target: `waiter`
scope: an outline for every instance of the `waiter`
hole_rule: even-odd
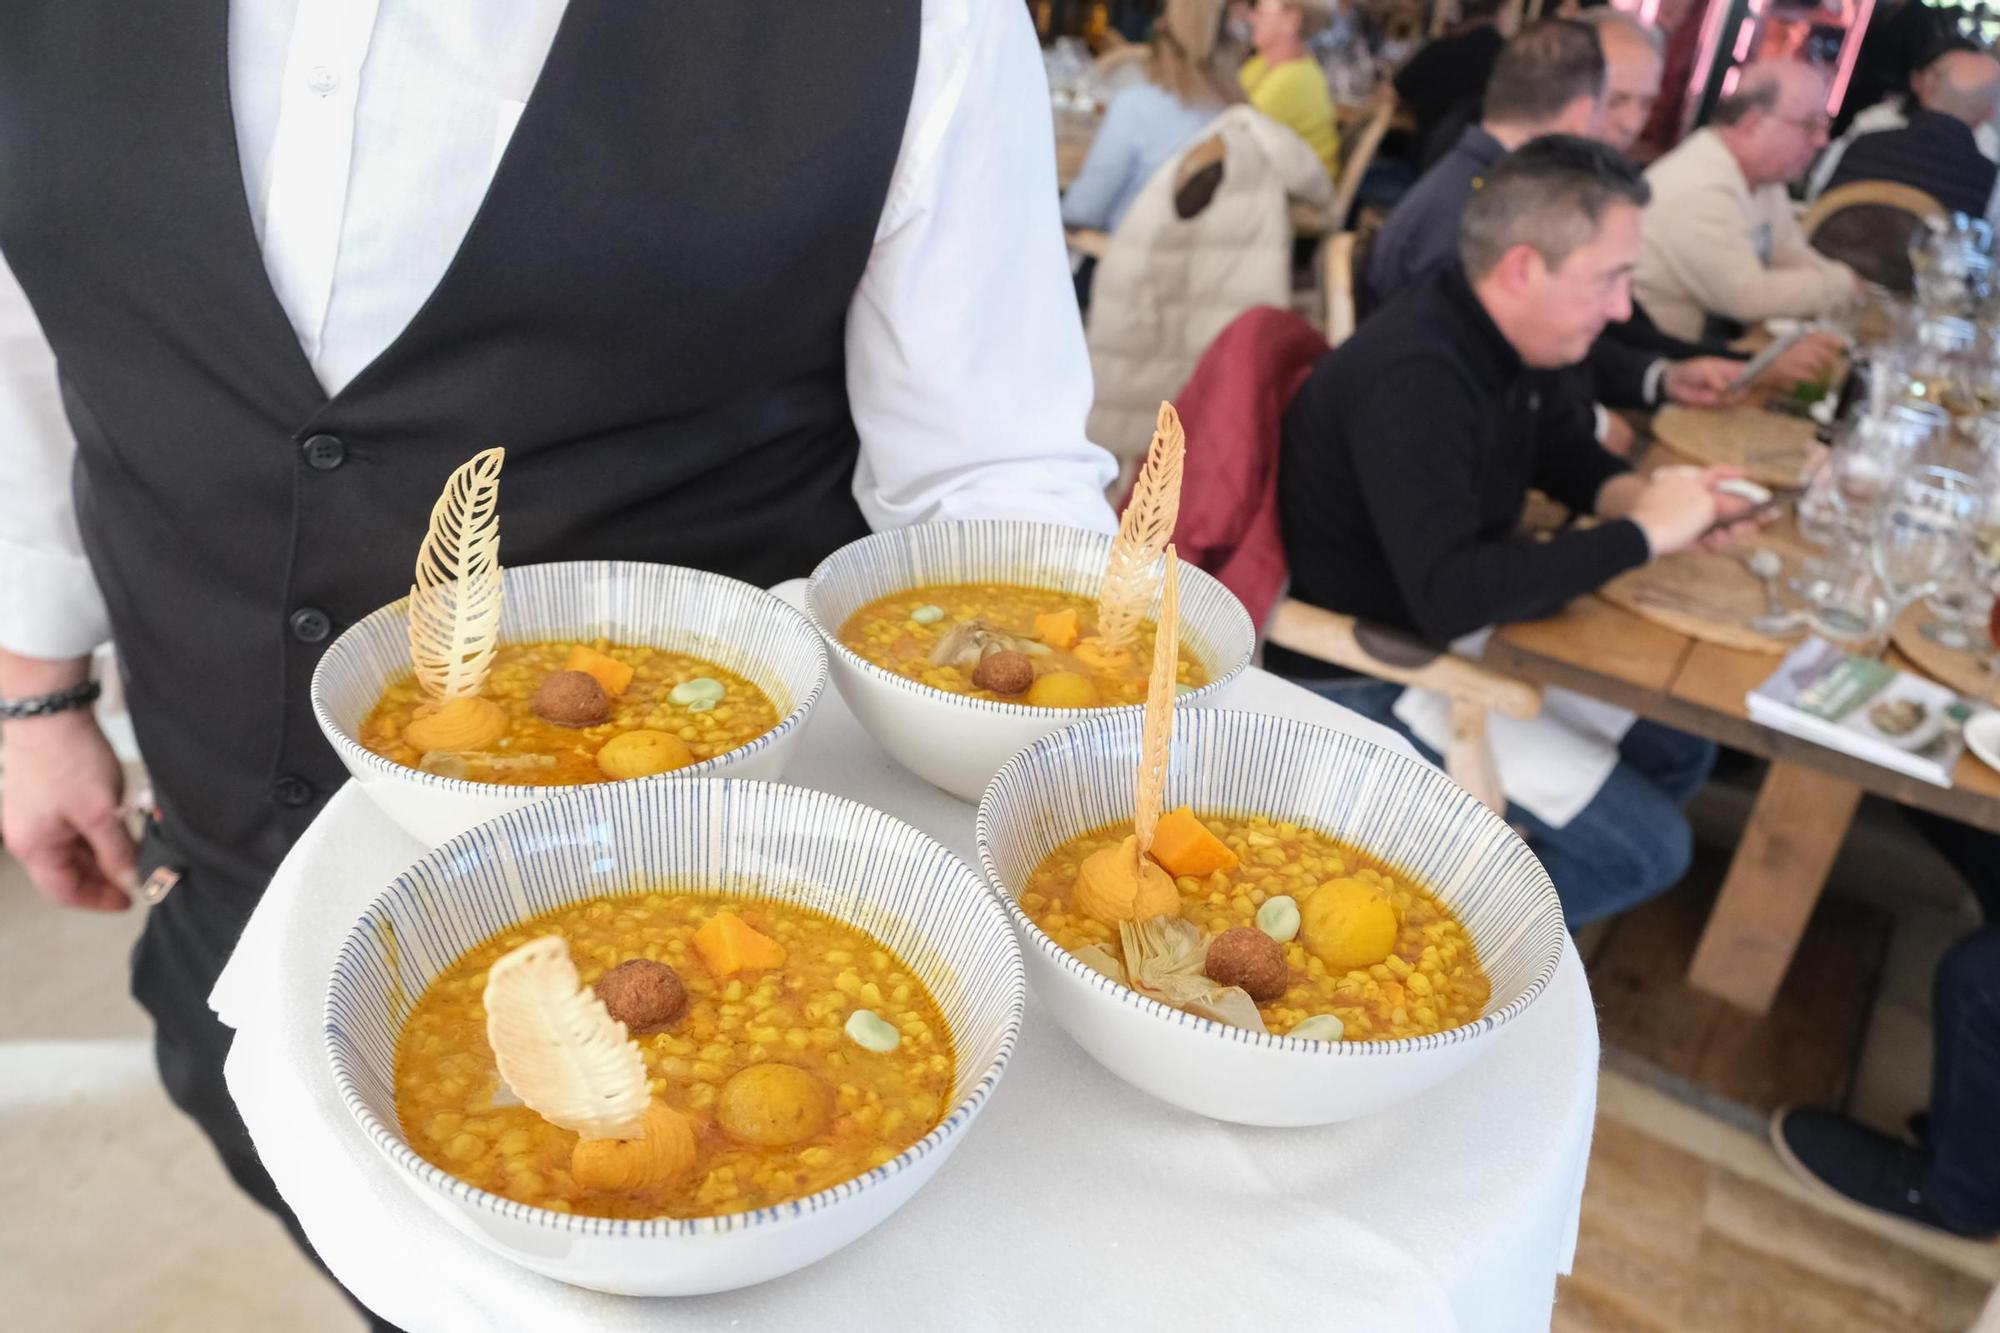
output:
[[[763,584],[806,573],[832,549],[875,528],[941,517],[1007,516],[1108,527],[1109,457],[1082,438],[1090,381],[1063,255],[1044,76],[1023,7],[970,0],[683,7],[590,0],[198,0],[135,7],[115,0],[10,0],[0,8],[0,255],[0,523],[0,713],[5,715],[4,837],[45,896],[67,907],[122,909],[137,874],[175,880],[135,950],[133,991],[154,1017],[161,1076],[243,1187],[296,1228],[259,1163],[222,1083],[229,1038],[205,1000],[265,882],[343,776],[308,711],[307,681],[330,638],[407,589],[429,507],[452,468],[489,445],[509,450],[502,513],[511,563],[619,557],[700,566]],[[90,714],[89,652],[109,636],[118,646],[134,722],[161,808],[137,857],[118,820],[119,768]]]

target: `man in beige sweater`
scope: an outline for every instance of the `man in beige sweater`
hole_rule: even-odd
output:
[[[1851,268],[1813,252],[1799,228],[1785,186],[1801,176],[1827,137],[1826,87],[1819,73],[1799,62],[1775,61],[1746,66],[1736,90],[1715,105],[1711,126],[1695,133],[1646,171],[1653,198],[1644,215],[1642,251],[1633,280],[1634,293],[1659,326],[1677,337],[1734,336],[1748,326],[1775,317],[1808,318],[1825,312],[1859,293],[1859,282]]]

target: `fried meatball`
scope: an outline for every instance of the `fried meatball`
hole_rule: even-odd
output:
[[[1288,986],[1289,972],[1282,946],[1258,929],[1238,926],[1226,930],[1211,942],[1206,955],[1205,972],[1209,978],[1223,985],[1240,987],[1259,1003],[1272,1001],[1283,995]]]
[[[613,1019],[623,1022],[632,1034],[665,1030],[677,1022],[688,1010],[688,998],[679,974],[671,967],[645,958],[634,958],[616,965],[597,980],[594,989]]]
[[[569,727],[584,727],[607,721],[612,710],[610,697],[595,677],[583,671],[564,670],[552,673],[542,682],[532,699],[531,707],[538,716],[553,724]]]
[[[1000,695],[1016,695],[1027,691],[1034,682],[1035,674],[1032,660],[1027,654],[1016,651],[1000,651],[985,656],[971,674],[972,684]]]

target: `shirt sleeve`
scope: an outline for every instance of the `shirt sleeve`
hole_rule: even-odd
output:
[[[58,660],[85,656],[109,637],[106,609],[81,547],[69,482],[76,445],[62,408],[55,361],[28,300],[4,262],[0,260],[0,647],[24,656]]]
[[[848,391],[862,446],[853,491],[866,519],[877,529],[942,518],[1022,518],[1111,530],[1116,520],[1103,492],[1117,473],[1113,458],[1083,434],[1093,385],[1059,219],[1052,118],[1044,74],[1026,7],[969,0],[926,0],[913,109],[872,255],[849,309],[846,332]]]
[[[1645,537],[1632,522],[1621,520],[1536,541],[1512,534],[1496,539],[1481,535],[1480,467],[1472,452],[1491,437],[1471,391],[1450,367],[1438,361],[1407,364],[1392,384],[1372,393],[1356,410],[1347,429],[1351,439],[1380,441],[1383,447],[1357,451],[1356,468],[1365,503],[1404,602],[1418,631],[1440,644],[1491,624],[1543,617],[1649,557]]]
[[[1062,197],[1061,218],[1066,227],[1110,230],[1112,209],[1133,174],[1137,152],[1135,120],[1142,110],[1128,93],[1114,99],[1090,146],[1084,164]]]

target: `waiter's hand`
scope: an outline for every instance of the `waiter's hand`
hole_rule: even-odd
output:
[[[1717,521],[1717,500],[1708,469],[1683,466],[1660,467],[1649,475],[1626,515],[1645,533],[1654,559],[1687,548],[1701,539]]]
[[[122,911],[129,908],[136,875],[136,849],[119,813],[123,790],[123,769],[91,713],[80,710],[8,723],[4,727],[4,776],[0,778],[0,838],[23,865],[38,891],[57,905],[96,911]]]
[[[1663,395],[1671,402],[1689,407],[1717,407],[1729,402],[1734,396],[1733,383],[1742,370],[1742,364],[1726,357],[1696,357],[1670,364],[1664,374],[1662,384]]]

